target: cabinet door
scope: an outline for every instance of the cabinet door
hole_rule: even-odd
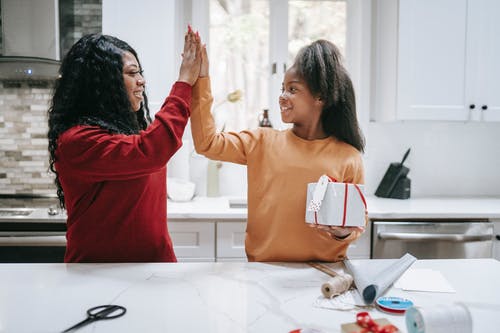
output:
[[[217,240],[216,244],[217,261],[247,261],[245,249],[246,222],[217,222]]]
[[[473,100],[470,102],[476,104],[472,114],[474,120],[495,121],[500,121],[500,95],[499,91],[500,81],[500,21],[498,18],[500,11],[500,1],[496,0],[477,0],[475,1],[469,1],[469,26],[471,30],[470,37],[468,44],[474,51],[472,60],[474,68],[478,68],[476,72],[471,73],[474,77],[474,84],[470,87],[473,91]]]
[[[351,259],[370,259],[371,243],[371,226],[372,222],[369,221],[366,228],[365,232],[354,242],[350,244],[347,250],[347,257]]]
[[[169,221],[168,224],[169,231],[177,258],[179,262],[188,261],[215,261],[215,222],[191,222],[183,221],[175,222]]]
[[[459,120],[465,120],[469,118],[468,90],[469,60],[467,44],[467,0],[405,0],[399,2],[399,23],[397,113],[399,119]]]

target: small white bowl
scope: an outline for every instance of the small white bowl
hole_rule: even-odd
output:
[[[176,178],[167,178],[167,195],[170,200],[178,202],[183,202],[190,201],[194,197],[195,191],[195,184],[191,182],[184,180]]]

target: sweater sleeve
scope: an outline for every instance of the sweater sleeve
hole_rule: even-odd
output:
[[[262,131],[258,130],[251,131],[231,132],[225,132],[217,133],[215,123],[211,112],[211,108],[213,100],[211,93],[210,81],[208,77],[199,78],[193,89],[193,96],[191,122],[191,128],[194,145],[196,152],[205,156],[211,159],[237,163],[242,164],[247,164],[247,157],[249,152],[252,151],[262,136]]]
[[[362,158],[361,154],[356,150],[354,154],[350,158],[346,170],[346,174],[343,181],[348,183],[361,184],[365,184],[364,173],[364,167]]]
[[[189,84],[182,82],[176,82],[151,125],[145,130],[136,135],[111,134],[106,130],[93,126],[76,126],[63,133],[58,140],[58,146],[56,154],[58,164],[58,168],[68,167],[80,176],[91,177],[96,180],[118,180],[134,178],[149,174],[163,168],[171,157],[182,146],[182,137],[189,115],[192,88]]]

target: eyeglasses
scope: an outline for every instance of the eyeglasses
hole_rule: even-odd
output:
[[[135,71],[125,72],[124,75],[127,75],[133,78],[143,79],[144,77],[143,75],[144,71],[142,70],[137,70],[139,71]]]

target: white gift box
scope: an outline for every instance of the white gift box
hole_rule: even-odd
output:
[[[305,218],[307,223],[335,226],[350,227],[360,226],[364,228],[366,221],[366,201],[364,195],[364,186],[359,184],[343,183],[332,181],[328,176],[324,175],[320,177],[317,183],[309,183],[307,187],[306,215]]]

